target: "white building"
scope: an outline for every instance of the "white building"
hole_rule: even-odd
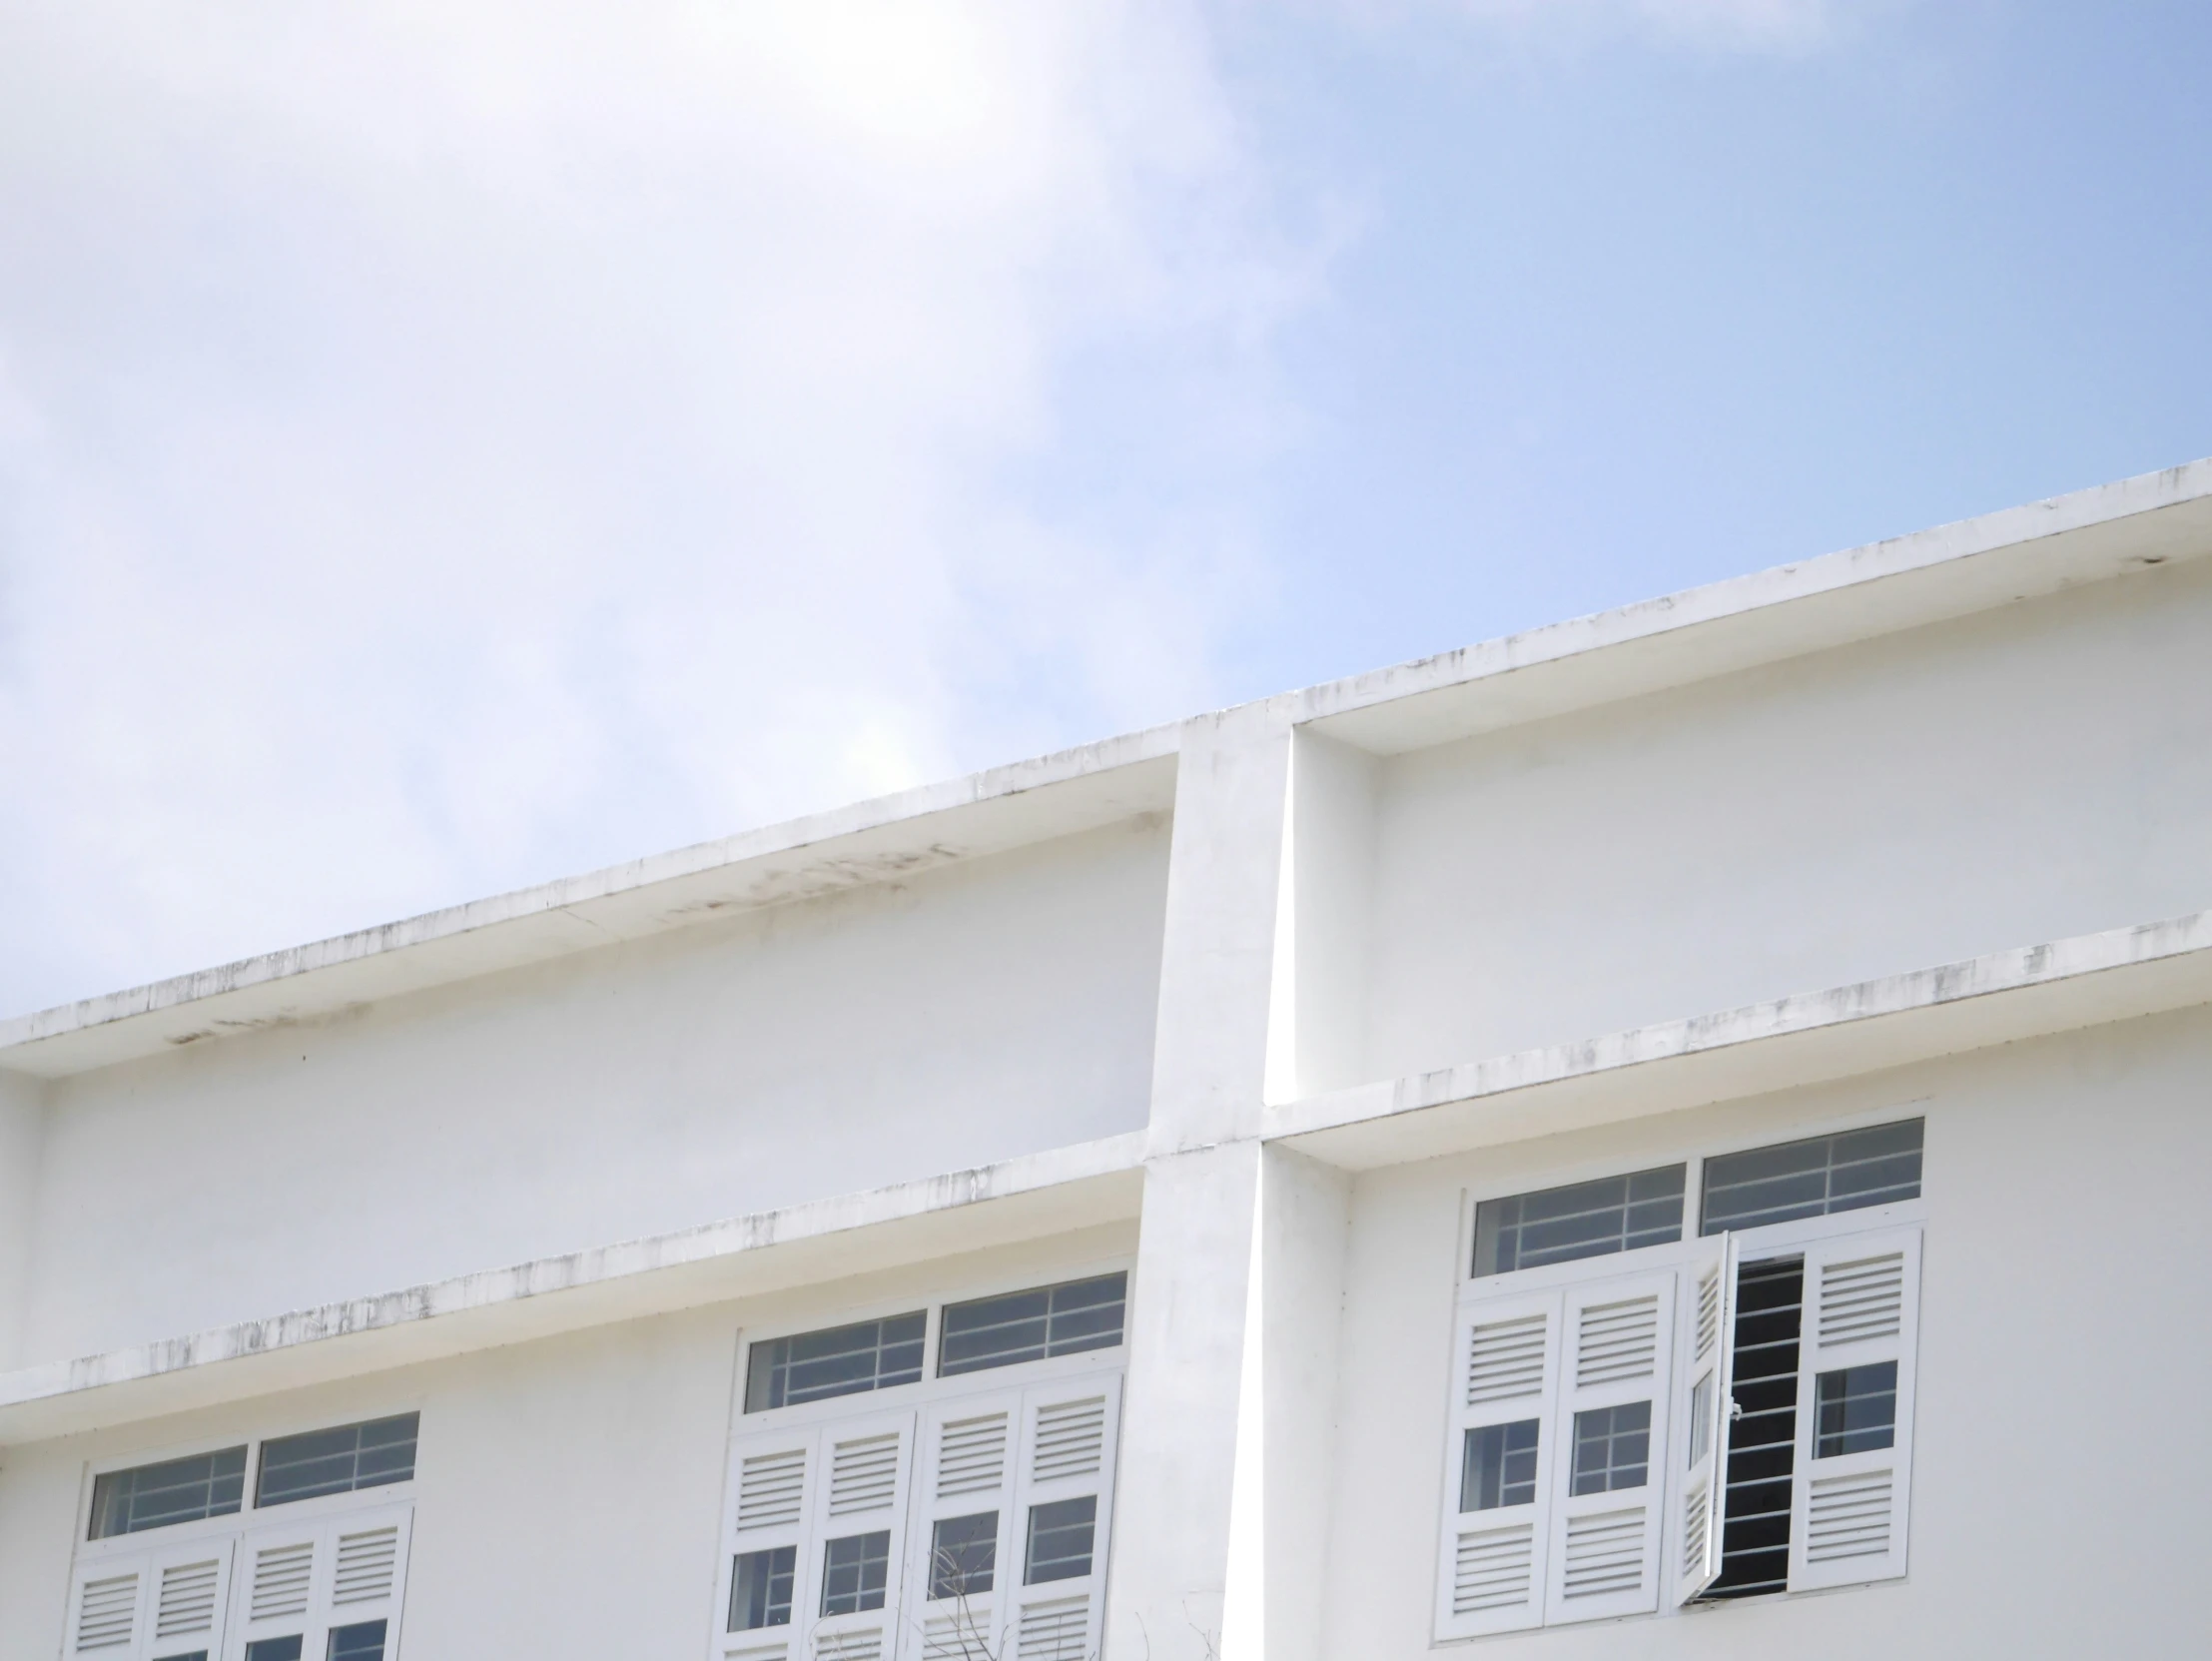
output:
[[[2212,462],[2201,462],[0,1026],[0,1661],[382,1661],[1260,1657],[1945,1657],[2205,1654],[2212,1299]]]

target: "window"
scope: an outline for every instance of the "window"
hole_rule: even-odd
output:
[[[255,1503],[260,1507],[408,1481],[413,1478],[419,1415],[410,1413],[363,1423],[272,1440],[263,1444]]]
[[[1097,1513],[1097,1497],[1088,1496],[1033,1506],[1030,1511],[1025,1584],[1036,1584],[1090,1575]]]
[[[1702,1233],[1709,1235],[1834,1214],[1919,1197],[1924,1121],[1916,1119],[1858,1131],[1789,1143],[1711,1159],[1705,1163]]]
[[[750,1353],[745,1406],[752,1412],[916,1382],[922,1377],[926,1311],[916,1312],[755,1343]]]
[[[1482,1276],[1677,1242],[1682,1234],[1686,1168],[1679,1165],[1480,1203],[1476,1215],[1474,1275]]]
[[[206,1661],[213,1656],[260,1661],[395,1661],[395,1622],[403,1592],[412,1503],[392,1489],[413,1479],[418,1415],[409,1413],[94,1475],[88,1537],[78,1548],[66,1618],[67,1658],[148,1656],[153,1661]],[[369,1500],[351,1497],[361,1490],[384,1490]],[[249,1494],[248,1467],[258,1474]]]
[[[996,1511],[939,1519],[933,1526],[928,1596],[932,1601],[989,1593],[994,1585],[999,1515]]]
[[[1080,1657],[1099,1653],[1120,1396],[1128,1278],[1116,1272],[947,1303],[937,1308],[807,1335],[837,1338],[816,1348],[773,1336],[754,1341],[745,1362],[748,1389],[730,1449],[723,1552],[727,1624],[708,1653],[716,1661],[734,1653],[727,1633],[777,1626],[762,1654],[788,1647],[791,1655],[993,1654]],[[871,1356],[862,1384],[816,1394],[802,1369],[818,1353],[858,1351]],[[873,1359],[900,1346],[901,1391],[886,1398],[866,1378],[889,1370]],[[752,1404],[772,1391],[758,1381],[785,1366],[780,1409]],[[923,1350],[935,1348],[939,1366],[923,1368]]]
[[[1905,1205],[1919,1199],[1922,1123],[1916,1120],[1713,1158],[1695,1175],[1704,1208],[1697,1236],[1682,1233],[1685,1165],[1477,1203],[1474,1251],[1456,1317],[1434,1624],[1436,1640],[1671,1610],[1693,1600],[1804,1591],[1896,1577],[1904,1572],[1921,1228]]]
[[[884,1607],[889,1563],[891,1535],[886,1530],[828,1540],[825,1552],[821,1613],[826,1616],[876,1610]]]
[[[785,1547],[748,1553],[736,1558],[733,1569],[731,1602],[727,1630],[735,1632],[790,1624],[796,1568],[796,1548]]]
[[[100,1474],[95,1479],[88,1539],[99,1540],[149,1529],[238,1513],[242,1507],[248,1447],[242,1445],[217,1452]]]
[[[1569,1492],[1578,1495],[1641,1488],[1647,1484],[1651,1441],[1651,1402],[1647,1400],[1584,1411],[1575,1414],[1573,1470]]]
[[[1465,1431],[1459,1508],[1463,1513],[1534,1503],[1540,1420],[1524,1419]]]
[[[941,1376],[1116,1346],[1122,1341],[1126,1273],[1115,1274],[949,1305],[943,1310],[939,1370]]]

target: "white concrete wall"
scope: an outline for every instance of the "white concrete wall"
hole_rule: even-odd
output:
[[[35,1228],[38,1268],[28,1316],[27,1356],[51,1359],[895,1182],[1141,1128],[1146,1121],[1169,827],[1156,821],[1111,828],[835,898],[745,916],[362,1010],[354,1018],[224,1040],[53,1085]]]
[[[1387,1078],[2186,912],[2212,904],[2212,567],[2178,566],[1388,760],[1378,777],[1363,1077]],[[1340,1076],[1300,1081],[1309,1090],[1357,1082]]]
[[[1897,1583],[1479,1641],[1482,1655],[1772,1660],[2201,1654],[2211,1628],[2199,1573],[2207,1539],[2203,1473],[2212,1469],[2212,1423],[2200,1406],[2212,1354],[2201,1276],[2212,1241],[2204,1181],[2212,1168],[2212,1012],[2194,1011],[2028,1043],[1837,1087],[1370,1174],[1354,1186],[1344,1321],[1334,1510],[1322,1653],[1410,1661],[1429,1650],[1439,1482],[1463,1192],[1515,1190],[1816,1131],[1840,1116],[1925,1113],[1925,1235],[1908,1577]]]
[[[19,1364],[33,1269],[35,1200],[45,1130],[45,1087],[41,1081],[0,1073],[0,1372]]]
[[[413,1535],[403,1618],[406,1661],[481,1661],[487,1657],[704,1659],[710,1637],[739,1333],[748,1322],[834,1322],[854,1309],[894,1297],[930,1301],[1010,1277],[1049,1279],[1134,1247],[1127,1227],[1084,1232],[792,1293],[636,1321],[91,1435],[9,1449],[0,1476],[0,1661],[52,1661],[60,1653],[68,1573],[85,1470],[94,1462],[150,1456],[219,1438],[267,1435],[417,1408],[422,1413]]]

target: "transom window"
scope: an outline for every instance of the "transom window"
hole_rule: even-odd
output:
[[[919,1311],[764,1341],[752,1347],[748,1367],[746,1410],[750,1412],[918,1382],[923,1373],[926,1311]]]
[[[242,1445],[216,1452],[103,1473],[95,1478],[88,1539],[97,1540],[144,1530],[237,1513],[242,1509],[248,1448]]]
[[[1678,1242],[1683,1230],[1686,1166],[1677,1165],[1479,1203],[1477,1210],[1473,1273],[1482,1276]]]
[[[1913,1199],[1920,1193],[1924,1120],[1916,1119],[1841,1134],[1804,1140],[1708,1159],[1704,1165],[1703,1234],[1738,1231]]]
[[[1118,1273],[944,1306],[942,1319],[939,1372],[942,1376],[1115,1346],[1122,1340],[1126,1274]]]
[[[262,1507],[403,1482],[413,1478],[420,1414],[410,1413],[363,1423],[269,1440],[263,1446],[256,1488],[256,1506]]]

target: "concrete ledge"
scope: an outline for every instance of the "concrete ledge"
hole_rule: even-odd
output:
[[[260,1319],[116,1351],[0,1374],[0,1445],[48,1438],[611,1322],[1136,1218],[1141,1203],[1143,1135],[1130,1134],[914,1182]]]
[[[2212,1002],[2212,911],[2083,936],[1780,1000],[1326,1094],[1269,1110],[1267,1137],[1342,1168],[1367,1169],[1849,1077],[2009,1042]]]
[[[2201,461],[1735,578],[1311,688],[1300,695],[1297,719],[1330,737],[1382,755],[1399,753],[1708,678],[2212,553],[2212,460]]]
[[[726,914],[830,894],[1173,808],[1176,728],[1158,728],[500,896],[0,1022],[0,1069],[47,1077],[71,1074],[205,1040],[318,1017],[352,1006],[668,930]]]

